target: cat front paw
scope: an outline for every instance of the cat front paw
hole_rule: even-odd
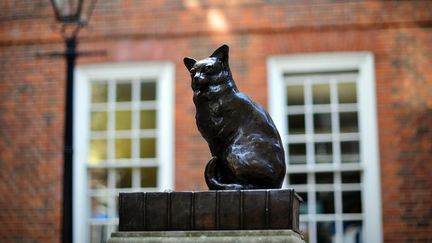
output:
[[[230,184],[226,185],[223,189],[224,190],[242,190],[245,188],[242,185],[238,184]]]

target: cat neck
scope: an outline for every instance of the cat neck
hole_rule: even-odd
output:
[[[206,90],[210,91],[211,92],[222,92],[226,90],[233,90],[237,92],[238,92],[238,90],[234,82],[235,81],[229,80],[226,82],[221,84],[209,85]]]
[[[215,84],[206,86],[201,89],[197,90],[195,90],[195,95],[199,96],[202,95],[206,96],[210,98],[216,95],[222,95],[226,93],[235,93],[239,92],[235,84],[232,80],[228,80],[228,81],[221,84]]]

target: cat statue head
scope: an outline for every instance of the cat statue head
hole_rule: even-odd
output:
[[[224,44],[213,52],[209,57],[198,61],[192,58],[188,57],[184,57],[184,63],[186,67],[189,71],[191,76],[192,88],[195,91],[202,91],[212,87],[225,84],[229,84],[235,88],[228,62],[229,47]]]

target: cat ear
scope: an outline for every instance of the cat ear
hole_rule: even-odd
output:
[[[195,59],[187,57],[185,57],[184,60],[183,60],[186,67],[189,71],[191,70],[197,61]]]
[[[220,59],[225,62],[229,61],[228,60],[228,57],[229,49],[228,45],[224,44],[216,50],[214,52],[210,57],[215,57]]]

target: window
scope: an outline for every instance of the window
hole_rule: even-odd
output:
[[[131,63],[129,64],[118,64],[84,65],[78,68],[75,90],[75,117],[74,200],[74,236],[76,242],[98,242],[105,241],[113,231],[117,230],[118,218],[118,192],[147,191],[162,191],[166,189],[173,189],[173,134],[172,130],[173,122],[173,65],[165,63]]]
[[[309,242],[382,242],[381,211],[378,151],[374,90],[373,57],[368,53],[334,53],[332,54],[298,55],[270,58],[268,62],[269,74],[269,110],[283,138],[287,160],[287,177],[283,185],[294,188],[304,201],[300,209],[301,230]]]

